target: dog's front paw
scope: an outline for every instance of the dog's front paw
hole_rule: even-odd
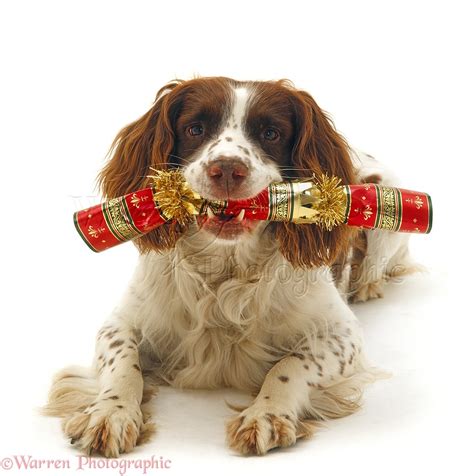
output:
[[[137,444],[143,422],[143,418],[139,406],[122,403],[118,400],[102,400],[94,403],[83,412],[76,412],[63,421],[63,429],[66,435],[70,438],[72,443],[88,454],[98,453],[107,457],[116,457],[122,453],[130,452]]]
[[[315,424],[307,421],[301,421],[295,416],[287,413],[283,413],[276,408],[270,406],[254,404],[229,421],[226,426],[228,443],[231,448],[244,455],[263,455],[273,448],[291,446],[296,442],[297,438],[310,436],[314,432]]]

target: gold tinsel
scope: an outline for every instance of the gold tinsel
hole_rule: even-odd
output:
[[[177,170],[158,170],[151,168],[156,175],[148,176],[153,179],[154,185],[154,200],[158,205],[161,212],[166,218],[170,220],[175,219],[181,226],[191,221],[195,209],[195,205],[197,196],[190,188],[181,172]]]
[[[330,177],[324,174],[317,179],[318,199],[314,207],[318,214],[316,219],[316,223],[326,230],[331,231],[334,227],[344,223],[346,217],[347,197],[341,181],[338,177]]]

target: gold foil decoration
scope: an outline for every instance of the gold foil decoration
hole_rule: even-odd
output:
[[[296,223],[314,223],[329,231],[344,222],[346,215],[347,203],[348,199],[345,187],[341,184],[341,180],[337,177],[330,177],[325,174],[318,178],[314,176],[312,181],[293,181],[295,203],[292,221]]]
[[[158,170],[150,168],[157,174],[149,177],[153,179],[154,185],[154,200],[157,204],[162,214],[169,220],[174,219],[181,225],[188,223],[197,212],[196,207],[198,208],[201,200],[199,195],[192,191],[181,172],[177,170]]]

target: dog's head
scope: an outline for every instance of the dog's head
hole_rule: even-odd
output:
[[[324,172],[341,178],[344,184],[355,181],[346,143],[335,130],[330,121],[308,93],[296,90],[288,81],[266,82],[241,82],[226,78],[215,77],[170,82],[158,92],[154,105],[144,116],[120,131],[112,146],[112,157],[98,178],[107,197],[116,197],[149,185],[150,168],[181,167],[189,184],[204,197],[212,199],[235,199],[255,196],[270,183],[288,178],[307,177]],[[273,223],[266,229],[273,232],[282,253],[293,265],[308,267],[332,262],[347,243],[350,232],[346,227],[340,227],[328,233],[315,225],[297,225],[290,223]],[[255,233],[256,222],[238,217],[228,220],[211,214],[199,220],[200,227],[212,237],[234,242]],[[168,224],[136,240],[141,251],[156,250],[172,247],[184,230],[175,224]]]

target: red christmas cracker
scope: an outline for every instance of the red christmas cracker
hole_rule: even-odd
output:
[[[432,224],[432,206],[430,196],[425,193],[374,184],[340,186],[346,197],[341,198],[342,203],[334,206],[334,208],[342,207],[343,216],[339,223],[326,225],[327,229],[342,224],[370,229],[381,229],[397,232],[430,233]],[[223,213],[227,215],[236,215],[244,208],[244,218],[260,220],[279,221],[289,221],[302,224],[307,223],[322,224],[318,214],[318,202],[309,202],[311,206],[304,206],[304,192],[297,188],[309,182],[294,181],[272,184],[255,197],[248,200],[241,200],[217,202],[207,202],[204,206],[210,206],[214,214]]]
[[[301,224],[316,224],[328,230],[343,224],[350,226],[399,232],[430,233],[432,225],[432,204],[429,194],[375,184],[351,185],[341,185],[339,179],[325,176],[318,180],[314,178],[273,183],[253,198],[242,200],[212,201],[204,199],[191,190],[178,171],[156,171],[154,187],[143,189],[75,213],[74,218],[76,228],[83,239],[92,250],[98,252],[143,235],[171,220],[184,224],[192,220],[195,215],[207,213],[209,207],[215,215],[237,216],[243,209],[245,219],[272,221],[286,221]]]
[[[126,195],[122,197],[112,199],[102,204],[74,213],[74,222],[77,230],[87,245],[95,252],[100,252],[123,242],[131,240],[149,232],[168,221],[160,213],[154,201],[152,188],[147,188]]]
[[[348,202],[348,209],[344,223],[350,226],[357,226],[372,229],[381,229],[396,232],[430,233],[432,225],[432,205],[430,196],[425,193],[372,184],[345,186]]]

